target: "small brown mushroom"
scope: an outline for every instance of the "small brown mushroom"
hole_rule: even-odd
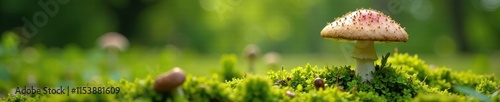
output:
[[[99,46],[100,44],[101,48],[105,49],[116,50],[114,49],[121,51],[125,51],[127,48],[129,43],[126,37],[125,37],[119,33],[115,32],[109,32],[103,35],[99,38]]]
[[[251,44],[249,46],[248,44],[245,48],[245,52],[244,50],[245,55],[247,58],[249,62],[248,61],[249,67],[249,72],[253,73],[255,71],[254,67],[255,61],[256,60],[259,53],[260,53],[260,49],[257,45]]]
[[[294,92],[290,91],[286,91],[286,95],[290,97],[290,98],[294,98],[296,96]]]
[[[186,76],[182,69],[177,67],[175,67],[170,71],[161,75],[155,80],[154,85],[154,90],[159,93],[166,93],[170,92],[175,89],[180,87],[185,81],[186,80]]]
[[[321,78],[316,78],[314,81],[314,85],[317,91],[318,90],[320,89],[318,88],[323,88],[324,91],[325,87],[324,82]]]
[[[109,67],[113,69],[117,67],[118,65],[118,57],[117,53],[120,51],[125,51],[128,47],[129,43],[126,37],[116,32],[109,32],[103,35],[98,38],[98,43],[101,48],[107,51],[108,55],[109,65]]]
[[[280,60],[280,54],[276,52],[269,52],[265,54],[264,55],[264,59],[267,65],[269,65],[269,66],[271,70],[274,70],[278,68],[278,64]]]

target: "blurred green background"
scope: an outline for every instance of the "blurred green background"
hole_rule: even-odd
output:
[[[247,63],[243,53],[245,46],[254,44],[260,47],[259,59],[256,66],[266,66],[262,56],[268,52],[278,52],[281,56],[278,66],[283,65],[286,69],[309,63],[320,66],[327,65],[355,65],[350,56],[354,43],[340,42],[321,38],[319,33],[327,23],[332,21],[348,12],[361,8],[371,8],[382,11],[401,24],[409,34],[409,40],[405,43],[382,43],[376,44],[376,49],[379,55],[391,52],[396,48],[401,52],[420,55],[427,63],[439,67],[444,66],[460,70],[471,70],[483,73],[500,73],[500,35],[500,0],[0,0],[0,32],[4,32],[1,37],[4,44],[1,50],[3,60],[1,66],[6,68],[4,72],[13,74],[18,73],[7,68],[31,68],[65,69],[73,73],[80,73],[73,70],[92,70],[105,66],[105,51],[98,48],[97,39],[102,35],[108,32],[119,32],[130,40],[130,49],[119,53],[120,68],[141,69],[146,73],[154,74],[178,66],[186,68],[187,72],[206,76],[209,69],[217,71],[220,67],[219,59],[221,55],[230,53],[238,55],[238,66],[246,69]],[[24,34],[22,28],[26,29],[26,21],[34,23],[36,31],[31,30]],[[18,43],[12,41],[17,35]],[[263,73],[268,69],[262,69],[257,71]],[[130,70],[122,73],[129,73],[134,71]]]

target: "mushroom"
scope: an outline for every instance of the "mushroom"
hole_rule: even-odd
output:
[[[360,9],[354,12],[350,12],[330,23],[326,25],[321,32],[321,36],[324,38],[330,38],[338,40],[356,41],[355,49],[354,49],[352,57],[357,60],[357,65],[356,74],[362,77],[363,82],[370,81],[373,77],[372,73],[375,69],[374,68],[374,61],[378,59],[375,51],[374,44],[375,41],[380,42],[406,42],[408,39],[408,35],[406,31],[397,23],[388,16],[384,15],[382,12],[371,9]]]
[[[116,56],[117,51],[125,51],[127,48],[129,43],[126,37],[116,32],[109,32],[99,37],[98,42],[101,48],[107,50],[109,63],[110,68],[113,68],[117,66],[117,54]]]
[[[249,44],[251,45],[247,45],[245,48],[245,52],[244,52],[247,59],[248,59],[249,67],[249,71],[253,73],[255,71],[254,67],[255,61],[257,57],[257,56],[260,52],[260,50],[258,46],[253,44]]]
[[[279,53],[275,52],[269,52],[265,54],[264,57],[266,64],[269,65],[270,69],[274,70],[277,69],[278,65],[277,65],[280,60],[280,56]]]
[[[286,95],[291,98],[294,98],[296,95],[294,92],[290,91],[286,91]]]
[[[105,49],[114,50],[125,51],[127,48],[129,43],[128,42],[127,38],[126,38],[122,35],[116,32],[109,32],[103,35],[99,38],[99,41],[101,48]]]
[[[325,89],[325,85],[324,81],[320,78],[316,78],[314,81],[314,85],[317,91],[318,89],[319,91],[319,88]]]
[[[175,67],[170,71],[161,75],[155,80],[154,85],[154,90],[159,93],[168,93],[174,91],[172,90],[176,90],[179,95],[183,96],[183,92],[181,87],[180,86],[184,83],[186,79],[186,75],[185,74],[181,68]]]

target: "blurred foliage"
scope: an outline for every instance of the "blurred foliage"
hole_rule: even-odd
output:
[[[232,54],[228,54],[230,55],[223,55],[221,58],[222,70],[221,74],[223,75],[224,80],[232,80],[234,78],[238,78],[242,77],[241,73],[238,73],[241,71],[237,71],[235,67],[235,65],[237,61],[236,59],[237,59],[236,55]]]
[[[65,0],[53,0],[41,1],[41,4],[27,0],[1,0],[0,5],[0,30],[3,43],[0,53],[8,55],[7,49],[22,49],[34,47],[48,49],[63,49],[68,46],[76,47],[82,50],[90,49],[92,53],[98,51],[97,40],[99,36],[109,32],[118,32],[124,35],[129,39],[131,47],[143,51],[154,51],[161,50],[161,62],[157,66],[167,66],[172,67],[186,59],[197,59],[192,56],[180,56],[185,53],[213,56],[217,56],[227,53],[241,53],[243,47],[249,44],[256,44],[265,52],[273,51],[285,55],[308,54],[320,56],[328,55],[337,56],[348,56],[353,47],[353,43],[340,42],[321,38],[318,34],[326,24],[348,12],[361,8],[371,8],[382,11],[401,24],[409,34],[409,40],[405,43],[376,44],[377,52],[389,52],[396,48],[401,52],[415,53],[432,56],[432,59],[443,58],[452,59],[463,56],[473,59],[465,61],[468,66],[444,63],[439,65],[453,66],[458,69],[472,69],[476,72],[482,73],[492,71],[498,72],[496,62],[500,60],[496,56],[500,55],[500,29],[500,24],[495,22],[500,21],[500,10],[497,10],[500,4],[494,0],[465,0],[461,1],[451,0],[438,1],[426,0],[395,0],[373,1],[290,0],[284,1],[249,0],[190,0],[186,1],[178,0],[94,0],[78,1],[70,0],[66,3],[59,2]],[[33,34],[24,34],[22,28],[26,23],[23,18],[32,23],[46,21],[45,25],[34,27],[39,31]],[[54,15],[48,15],[46,20],[38,14],[51,14],[45,9],[47,6],[54,11]],[[13,41],[17,42],[15,48],[10,48]],[[31,56],[28,52],[33,51],[27,49],[25,57]],[[133,49],[126,51],[135,54]],[[134,61],[127,60],[123,63],[129,63]],[[463,48],[468,48],[464,54]],[[18,53],[19,51],[13,51],[9,53]],[[155,63],[149,67],[156,67]],[[94,56],[100,56],[97,52]],[[47,3],[52,5],[43,5]],[[91,59],[100,59],[96,57]]]
[[[40,43],[52,47],[62,47],[70,43],[74,43],[83,48],[90,48],[94,47],[97,37],[107,32],[115,31],[123,34],[130,39],[132,45],[153,46],[173,45],[183,49],[191,49],[196,52],[203,53],[233,53],[240,52],[240,47],[251,43],[259,45],[266,51],[274,51],[286,53],[336,52],[340,52],[339,47],[335,47],[339,42],[324,40],[319,36],[319,32],[327,23],[348,12],[361,8],[373,8],[379,10],[392,17],[404,27],[410,36],[408,43],[379,46],[379,50],[387,51],[397,47],[403,52],[418,53],[447,54],[440,51],[458,50],[465,46],[471,51],[489,54],[499,50],[499,30],[500,24],[494,22],[500,21],[500,13],[497,9],[500,4],[490,0],[467,0],[463,1],[447,0],[442,1],[424,0],[400,0],[368,1],[295,0],[276,1],[256,0],[190,0],[186,1],[180,0],[87,0],[83,1],[71,0],[66,3],[56,3],[58,8],[54,16],[48,16],[46,26],[37,27],[38,33],[28,36],[22,33],[18,28],[25,24],[21,19],[25,17],[32,22],[36,13],[47,13],[43,5],[27,0],[1,0],[0,5],[0,32],[15,30],[22,37],[23,46],[32,46]],[[451,47],[446,50],[432,50],[444,47]],[[456,5],[462,9],[450,9]],[[464,37],[457,35],[457,33],[465,33]],[[37,18],[39,22],[44,18]],[[460,14],[454,14],[455,10]],[[466,39],[460,41],[460,37]]]

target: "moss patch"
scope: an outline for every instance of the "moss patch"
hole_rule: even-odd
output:
[[[198,102],[209,101],[229,102],[268,101],[325,101],[329,102],[334,101],[343,101],[347,102],[358,101],[452,101],[480,101],[477,95],[484,96],[493,101],[499,100],[498,91],[499,79],[491,75],[475,74],[471,72],[456,72],[444,67],[438,68],[432,68],[415,55],[403,54],[394,54],[391,58],[387,53],[381,60],[376,62],[376,72],[373,73],[374,79],[369,82],[360,82],[361,78],[355,75],[354,69],[349,66],[328,66],[320,67],[307,64],[304,66],[299,66],[290,70],[269,71],[266,75],[247,75],[230,79],[230,76],[239,76],[232,68],[235,62],[234,58],[222,58],[223,67],[227,70],[220,74],[216,73],[209,77],[200,77],[188,75],[186,82],[182,86],[183,93],[174,92],[165,94],[158,94],[152,90],[153,80],[152,76],[132,81],[122,80],[118,82],[110,81],[106,83],[94,83],[89,86],[110,86],[119,87],[122,89],[119,94],[103,95],[37,95],[31,96],[17,95],[15,96],[11,95],[0,100],[5,101],[26,101],[43,100],[76,101],[194,101]],[[320,88],[316,89],[314,85],[314,79],[319,78],[324,79],[325,89]],[[479,94],[473,95],[468,92],[455,88],[454,87],[458,85],[472,89]],[[286,92],[288,91],[294,94],[294,97],[290,97]]]

